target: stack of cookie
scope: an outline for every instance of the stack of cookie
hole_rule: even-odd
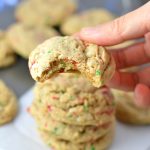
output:
[[[43,83],[37,83],[35,90],[35,98],[31,107],[30,111],[33,116],[36,120],[42,137],[48,145],[56,150],[103,150],[107,148],[110,144],[112,140],[113,136],[114,128],[114,107],[113,98],[110,92],[107,88],[101,88],[99,89],[94,87],[86,80],[79,75],[69,73],[71,74],[62,74]]]

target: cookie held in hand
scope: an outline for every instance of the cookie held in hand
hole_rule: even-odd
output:
[[[37,47],[31,54],[29,60],[29,64],[30,72],[33,78],[37,81],[38,81],[42,82],[50,78],[54,75],[58,73],[67,72],[79,72],[89,80],[95,87],[99,87],[103,85],[109,80],[110,80],[115,71],[115,63],[113,58],[109,52],[103,47],[98,45],[85,42],[70,36],[60,37],[62,36],[58,36],[50,39],[46,41]]]

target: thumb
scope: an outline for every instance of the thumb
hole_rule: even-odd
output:
[[[150,7],[150,2],[148,2],[148,3],[138,9],[123,16],[111,22],[95,27],[87,28],[83,28],[79,34],[78,34],[81,39],[90,42],[95,43],[101,45],[114,45],[120,43],[124,41],[129,40],[136,38],[143,37],[143,35],[149,31],[150,31],[150,17],[149,13]]]

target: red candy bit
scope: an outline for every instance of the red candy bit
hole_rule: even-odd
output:
[[[28,114],[29,113],[31,112],[31,108],[29,106],[27,109]]]
[[[52,99],[57,100],[60,98],[57,96],[52,96]]]
[[[50,113],[52,110],[52,109],[51,105],[49,105],[48,104],[47,109]]]
[[[68,62],[70,60],[67,58],[62,59],[66,62]]]
[[[108,129],[109,125],[110,127],[111,122],[107,122],[109,123],[102,124],[101,127],[105,129]]]
[[[35,60],[34,59],[29,68],[29,70],[31,70],[33,65],[35,64]]]
[[[56,122],[52,117],[51,120],[53,123],[57,123]]]
[[[79,99],[79,103],[82,104],[84,103],[84,99],[80,98]]]
[[[70,60],[67,58],[64,59],[65,62],[69,62],[74,65],[74,68],[77,69],[77,65],[78,63],[77,62],[73,60]]]
[[[85,42],[83,42],[86,47],[89,46],[89,43],[84,41]]]
[[[114,109],[109,109],[107,110],[106,110],[102,112],[98,112],[95,114],[100,115],[104,115],[102,114],[111,115],[114,111]]]
[[[99,128],[103,128],[106,129],[110,126],[111,122],[106,122],[108,123],[101,124],[97,126],[96,126],[92,129],[95,133]]]
[[[79,114],[77,112],[73,112],[73,115],[76,116]]]
[[[63,68],[59,70],[58,73],[64,73],[64,68]]]
[[[46,68],[46,71],[48,71],[52,69],[52,67],[50,66]]]
[[[105,94],[108,94],[110,90],[109,89],[108,87],[104,85],[104,86],[100,88],[101,92]]]
[[[99,126],[97,126],[93,128],[93,130],[94,132],[98,130]]]
[[[47,121],[44,126],[45,126],[46,129],[48,126]]]
[[[89,142],[92,143],[96,142],[95,141],[92,137]]]

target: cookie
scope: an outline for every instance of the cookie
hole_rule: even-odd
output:
[[[49,133],[51,136],[57,139],[68,140],[74,143],[80,143],[87,142],[92,140],[96,140],[101,137],[105,134],[108,133],[114,122],[114,118],[109,122],[102,125],[96,126],[79,126],[66,124],[62,122],[57,121],[51,118],[49,114],[47,113],[43,113],[42,111],[41,102],[40,104],[38,99],[36,100],[35,100],[31,107],[30,112],[32,115],[36,120],[39,129]]]
[[[73,1],[67,0],[49,0],[45,1],[37,0],[35,1],[28,1],[21,3],[19,7],[17,9],[15,15],[17,20],[23,23],[24,25],[29,26],[44,26],[42,25],[55,26],[61,24],[63,20],[69,16],[75,11],[76,7],[75,3]]]
[[[16,115],[18,110],[18,106],[17,102],[16,97],[12,91],[5,85],[3,81],[0,80],[0,125],[2,125],[7,123],[14,119],[14,118]]]
[[[55,31],[55,29],[48,27],[27,27],[21,24],[21,23],[17,23],[13,25],[8,29],[7,36],[8,42],[9,42],[11,46],[16,52],[17,53],[23,57],[27,59],[29,56],[31,52],[36,46],[44,41],[49,38],[54,36],[58,35],[57,31]]]
[[[43,106],[43,112],[44,110],[46,114],[47,113],[54,119],[58,121],[60,121],[68,124],[83,125],[101,125],[106,123],[110,120],[113,115],[114,110],[111,109],[111,107],[103,106],[102,107],[105,107],[100,109],[101,106],[100,105],[95,108],[96,107],[89,106],[88,110],[87,112],[83,106],[78,106],[71,108],[67,110],[65,110],[52,106],[47,105],[47,108],[45,105],[41,105]],[[92,109],[94,108],[95,110]]]
[[[79,72],[89,80],[95,87],[99,87],[103,85],[109,80],[110,80],[115,71],[115,63],[113,58],[111,55],[104,47],[96,45],[97,44],[86,43],[74,37],[65,36],[67,37],[56,36],[46,41],[37,47],[31,54],[29,60],[29,66],[30,72],[34,80],[42,82],[50,78],[54,75],[58,73],[73,71],[74,72]]]
[[[50,80],[48,80],[43,83],[38,83],[36,84],[34,92],[37,98],[41,98],[43,103],[49,105],[50,105],[63,109],[68,109],[75,106],[79,105],[83,105],[90,106],[94,105],[99,102],[97,102],[97,98],[100,99],[108,99],[112,102],[113,98],[108,88],[105,87],[98,89],[92,86],[91,85],[90,83],[79,74],[67,73],[63,73],[59,75],[55,77],[54,77]]]
[[[13,50],[8,43],[6,39],[5,32],[4,34],[1,30],[0,33],[0,68],[8,67],[9,66],[15,63],[16,59],[16,56]]]
[[[36,90],[36,96],[39,100],[41,104],[43,111],[43,112],[46,116],[47,113],[55,120],[70,124],[81,125],[99,125],[104,124],[110,122],[112,118],[115,111],[114,112],[113,98],[110,92],[107,88],[103,89],[102,87],[101,89],[93,88],[88,82],[88,81],[81,77],[73,77],[76,75],[70,74],[60,74],[62,75],[56,77],[51,80],[41,84],[37,85]],[[36,100],[36,103],[38,103],[38,100]]]
[[[95,26],[99,25],[103,23],[105,23],[114,19],[115,18],[113,14],[110,12],[106,10],[101,8],[98,9],[94,8],[96,9],[87,10],[78,14],[75,14],[71,16],[65,20],[61,27],[61,30],[64,35],[71,35],[75,33],[80,31],[82,28],[91,26]]]
[[[86,143],[81,143],[77,144],[70,142],[66,140],[60,140],[56,139],[49,135],[49,133],[42,131],[40,131],[42,137],[47,144],[51,147],[56,150],[105,150],[109,147],[112,142],[114,134],[114,129],[112,128],[109,132],[102,137],[95,141],[92,141],[92,140]]]
[[[134,104],[134,93],[130,92],[126,92],[117,90],[113,90],[114,98],[115,96],[116,106],[116,115],[117,119],[125,123],[133,124],[138,125],[149,125],[150,123],[150,109],[148,108],[140,108]]]
[[[99,89],[94,87],[84,78],[81,75],[73,73],[63,73],[58,76],[56,76],[42,83],[37,83],[35,90],[35,95],[34,100],[29,111],[35,119],[38,126],[39,131],[44,139],[46,143],[50,144],[54,149],[59,150],[67,150],[71,149],[76,150],[80,150],[92,148],[97,149],[104,149],[109,146],[112,140],[112,131],[114,131],[114,115],[115,109],[112,95],[110,91],[107,87],[99,88]],[[111,138],[104,138],[109,137]]]

